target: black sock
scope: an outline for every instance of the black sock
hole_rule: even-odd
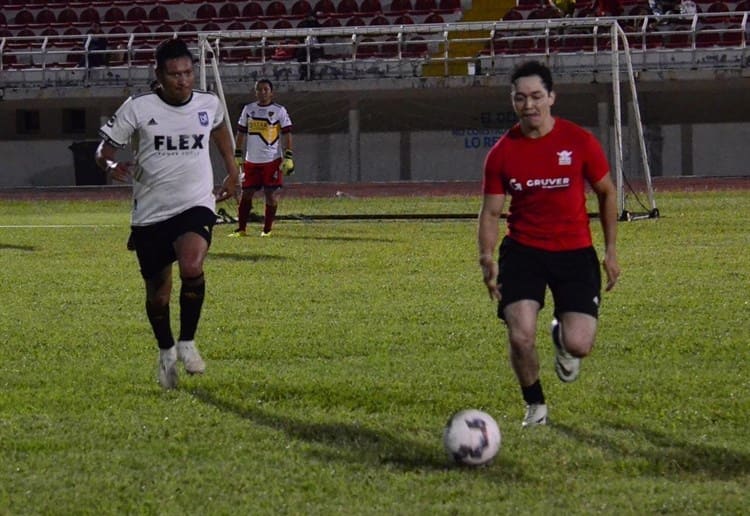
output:
[[[169,304],[162,306],[151,305],[147,300],[146,305],[146,312],[159,348],[162,349],[169,349],[174,345],[174,341],[170,321],[170,309]]]
[[[523,398],[527,404],[544,404],[545,400],[540,380],[537,380],[535,383],[527,387],[521,387]]]
[[[180,294],[180,341],[188,341],[193,340],[196,332],[205,295],[205,282],[204,275],[202,274],[195,278],[182,278],[182,282]]]

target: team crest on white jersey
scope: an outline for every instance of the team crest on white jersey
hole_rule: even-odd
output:
[[[568,150],[564,150],[557,152],[558,160],[558,165],[563,166],[568,166],[572,164],[572,156],[573,152]]]
[[[209,125],[209,117],[206,111],[200,111],[198,114],[200,124],[205,127]]]

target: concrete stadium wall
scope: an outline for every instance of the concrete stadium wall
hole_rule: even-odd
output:
[[[486,151],[513,121],[507,86],[481,86],[466,88],[415,88],[387,91],[370,89],[338,91],[294,91],[280,87],[276,99],[288,108],[294,122],[294,144],[297,172],[290,182],[422,181],[478,179]],[[646,139],[653,176],[748,176],[746,141],[750,140],[750,80],[741,79],[733,81],[645,82],[639,85],[641,110],[646,129]],[[97,141],[97,129],[132,91],[123,91],[121,95],[95,99],[71,96],[20,101],[0,100],[0,188],[35,186],[76,185],[74,154],[69,147],[75,142]],[[582,124],[600,137],[612,153],[612,130],[599,127],[601,112],[612,113],[610,84],[560,84],[554,113]],[[86,109],[86,134],[62,136],[62,109]],[[16,133],[15,112],[22,109],[40,110],[41,130],[32,136]],[[637,145],[625,121],[625,171],[637,166]],[[253,99],[249,93],[229,95],[231,121],[236,121],[242,104]],[[217,183],[225,174],[217,163]]]

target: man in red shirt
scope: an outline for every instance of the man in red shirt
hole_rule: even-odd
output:
[[[519,381],[527,407],[523,427],[547,424],[547,408],[539,376],[539,360],[535,345],[538,314],[544,304],[546,287],[550,288],[554,302],[554,317],[551,330],[556,354],[556,372],[563,383],[577,379],[581,359],[591,352],[595,338],[601,289],[601,277],[598,258],[593,246],[586,207],[585,188],[587,182],[597,196],[605,247],[602,265],[607,276],[606,291],[614,287],[620,272],[616,252],[617,208],[615,187],[610,176],[606,156],[592,133],[571,122],[551,115],[555,97],[550,69],[532,60],[517,67],[511,76],[511,100],[519,122],[500,138],[485,159],[483,182],[483,201],[478,222],[479,261],[490,297],[498,301],[498,316],[505,321],[508,330],[511,364]],[[499,237],[499,223],[506,195],[511,197],[507,222],[508,231],[500,246],[498,261],[493,260]]]

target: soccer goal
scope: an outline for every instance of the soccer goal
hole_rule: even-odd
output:
[[[643,124],[641,117],[630,45],[627,38],[634,33],[626,33],[616,19],[596,19],[526,20],[519,22],[482,22],[448,23],[441,30],[443,37],[456,44],[461,42],[462,33],[488,33],[487,43],[491,49],[496,34],[502,34],[504,39],[519,42],[535,41],[535,49],[513,54],[491,54],[490,74],[503,76],[510,71],[506,68],[523,60],[534,59],[562,62],[568,57],[574,57],[572,64],[564,65],[567,73],[586,72],[585,60],[590,59],[605,71],[607,60],[611,65],[612,97],[612,120],[613,133],[609,133],[609,120],[606,121],[612,152],[613,169],[617,190],[619,220],[626,221],[660,217],[655,201]],[[218,57],[221,53],[218,42],[224,34],[200,35],[200,85],[207,90],[207,72],[210,68],[213,75],[213,88],[224,103],[228,123],[231,127],[223,89]],[[564,47],[556,47],[550,42],[569,36],[579,36],[586,33],[596,41],[597,36],[608,35],[609,44],[583,52],[567,52]],[[466,56],[452,57],[446,52],[442,57],[425,55],[424,60],[466,60]],[[387,37],[391,30],[396,36],[403,27],[378,27],[382,37]],[[227,35],[237,39],[250,38],[250,32],[238,31]],[[633,108],[627,117],[623,117],[622,106],[626,103]],[[356,40],[361,29],[351,26],[352,38]],[[621,91],[622,85],[627,85],[628,92]],[[539,41],[545,41],[543,49],[538,46]],[[212,46],[210,38],[214,38],[216,47]]]
[[[621,26],[616,22],[611,25],[612,57],[612,81],[614,116],[614,132],[615,174],[620,221],[627,221],[659,217],[659,211],[656,205],[641,116],[630,48],[627,37]],[[620,69],[620,55],[624,57],[628,83],[633,108],[632,114],[640,160],[631,159],[629,170],[624,169],[624,145],[622,115],[622,104]],[[622,42],[623,52],[619,51],[619,43]]]

